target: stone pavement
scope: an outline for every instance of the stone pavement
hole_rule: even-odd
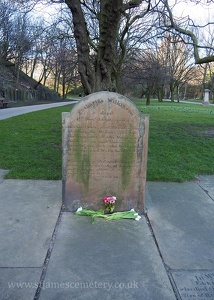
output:
[[[214,176],[199,176],[198,180],[189,182],[181,183],[147,182],[147,191],[146,202],[147,212],[140,221],[130,220],[120,220],[108,221],[101,219],[96,219],[93,226],[89,217],[78,217],[71,213],[61,211],[61,181],[25,180],[0,180],[0,300],[68,300],[79,299],[96,300],[100,299],[109,300],[115,299],[134,300],[165,300],[214,299]],[[1,171],[0,175],[2,179],[5,172]]]

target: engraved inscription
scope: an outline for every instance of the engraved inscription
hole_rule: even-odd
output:
[[[103,104],[104,100],[102,99],[97,99],[99,100],[91,101],[93,102],[87,104],[82,108],[78,110],[78,116],[77,120],[80,120],[82,116],[83,113],[87,110],[91,108],[95,108],[99,105]],[[123,109],[127,111],[130,116],[133,116],[133,112],[128,105],[126,105],[119,100],[117,99],[108,98],[108,104],[112,104],[118,106]],[[109,112],[101,111],[100,115],[105,116],[109,116],[113,115],[113,112]],[[109,121],[111,120],[110,118]]]
[[[120,159],[121,147],[121,143],[122,138],[125,138],[125,144],[126,140],[127,128],[120,128],[114,129],[106,127],[101,129],[97,132],[96,128],[90,127],[91,128],[81,127],[81,139],[83,142],[81,146],[81,149],[85,154],[90,148],[94,155],[92,156],[91,163],[93,166],[93,170],[94,176],[98,177],[107,178],[121,178],[121,170],[122,164],[119,159]],[[77,158],[73,155],[70,155],[68,159],[69,164],[67,170],[67,175],[75,174],[79,164],[81,163],[78,160],[83,158]],[[137,171],[136,166],[132,169],[131,162],[127,159],[123,163],[123,167],[129,171],[133,170],[133,177],[137,178]],[[73,145],[75,144],[75,135],[72,135],[70,139],[70,144]],[[133,131],[135,140],[137,139],[137,131]],[[116,156],[116,159],[109,159],[108,155]],[[77,172],[83,172],[81,169]],[[97,159],[98,156],[101,159]]]
[[[205,300],[210,299],[208,300],[213,300],[214,298],[214,271],[194,271],[196,272],[190,271],[184,271],[182,272],[173,272],[173,277],[180,294],[182,300],[196,299]]]

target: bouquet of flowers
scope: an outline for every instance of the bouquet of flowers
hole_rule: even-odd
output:
[[[95,211],[90,209],[84,209],[81,207],[79,207],[75,213],[76,215],[81,216],[91,216],[92,220],[92,224],[93,224],[96,217],[103,218],[104,218],[107,220],[129,219],[134,219],[138,221],[142,217],[133,209],[132,209],[128,211],[111,213],[110,214],[106,214],[105,215],[104,210],[99,210]],[[113,199],[108,200],[108,203],[106,203],[104,199],[107,198],[111,197],[113,196],[108,196],[103,198],[104,203],[114,206],[116,198],[115,200],[114,198],[114,204],[113,202],[111,203],[109,202],[110,200],[113,201]],[[112,207],[109,208],[109,206],[107,206],[108,209],[112,209]]]
[[[107,212],[111,213],[113,212],[115,208],[115,204],[116,198],[115,196],[105,196],[103,199],[105,206]]]

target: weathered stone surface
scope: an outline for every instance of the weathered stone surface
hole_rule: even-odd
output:
[[[133,208],[142,213],[144,209],[144,202],[146,174],[148,135],[149,117],[141,114],[137,107],[129,100],[123,96],[112,92],[97,92],[86,97],[74,107],[71,113],[63,113],[63,203],[65,211],[75,211],[80,205],[85,208],[98,209],[102,208],[102,198],[107,195],[113,195],[117,197],[116,210],[121,211]]]
[[[160,256],[154,242],[152,235],[144,217],[139,221],[131,220],[121,220],[107,221],[100,218],[96,218],[95,222],[92,226],[90,217],[79,217],[69,212],[63,212],[60,226],[59,226],[56,239],[50,261],[48,266],[44,284],[40,295],[39,300],[78,300],[96,300],[100,299],[111,300],[176,300],[175,296]],[[50,288],[50,284],[55,284],[55,288]]]
[[[191,299],[206,300],[210,300],[214,299],[214,270],[210,270],[206,271],[176,271],[172,272],[172,276],[178,290],[181,298],[182,300]]]
[[[176,270],[180,269],[187,270],[195,270],[214,269],[214,236],[213,232],[214,224],[214,202],[200,186],[195,181],[182,183],[156,182],[146,182],[149,196],[146,200],[148,210],[147,214],[163,258],[167,266],[171,269]],[[210,179],[209,183],[214,181]],[[212,189],[207,188],[209,192]]]
[[[51,239],[52,235],[59,213],[61,206],[61,181],[39,180],[20,180],[6,179],[0,185],[0,221],[1,219],[0,234],[1,239],[0,246],[0,270],[1,272],[1,268],[42,268]],[[1,298],[1,292],[0,294],[0,299],[7,299],[5,298]],[[24,299],[21,296],[19,299]],[[2,273],[0,273],[0,278]]]
[[[0,299],[3,300],[33,300],[37,288],[39,284],[40,278],[42,272],[42,268],[0,268],[0,282],[1,286],[0,293]]]

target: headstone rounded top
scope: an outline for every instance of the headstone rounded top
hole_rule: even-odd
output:
[[[63,196],[66,209],[71,210],[75,210],[78,206],[87,207],[94,209],[99,209],[101,204],[101,199],[107,195],[117,196],[117,201],[116,210],[120,211],[127,210],[134,208],[141,212],[143,212],[146,171],[146,164],[148,133],[148,116],[141,114],[140,110],[127,98],[117,93],[104,91],[91,94],[85,97],[77,103],[66,118],[63,124],[64,130],[63,170],[64,196]]]
[[[120,114],[116,116],[118,117],[116,118],[120,118],[122,110],[125,114],[125,112],[130,115],[130,117],[135,115],[135,117],[140,115],[141,113],[137,106],[132,102],[131,101],[131,100],[124,96],[114,92],[104,91],[100,91],[102,92],[96,92],[84,97],[76,104],[71,112],[71,114],[76,114],[76,110],[78,110],[82,113],[86,112],[87,109],[93,110],[94,109],[103,108],[107,105],[108,106],[108,110],[115,109],[113,110],[120,109]]]

